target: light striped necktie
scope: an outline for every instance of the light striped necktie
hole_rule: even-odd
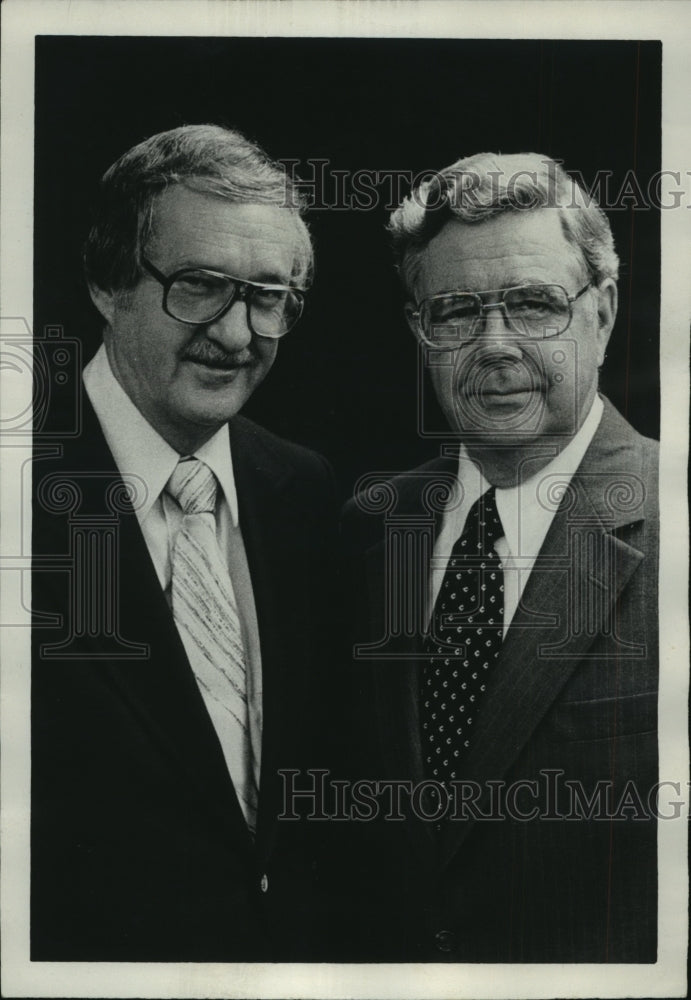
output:
[[[254,833],[256,823],[258,788],[249,729],[245,654],[238,608],[230,577],[217,541],[215,514],[217,482],[213,471],[197,458],[180,460],[165,488],[181,507],[184,516],[175,540],[172,559],[172,603],[174,618],[205,703],[219,738],[227,766],[250,831]]]

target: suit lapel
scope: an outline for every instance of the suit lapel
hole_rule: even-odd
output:
[[[485,791],[477,806],[482,810],[489,779],[500,780],[514,762],[580,662],[585,658],[595,638],[610,642],[612,655],[638,655],[618,638],[610,616],[614,603],[644,556],[615,535],[616,530],[643,518],[645,496],[638,467],[641,462],[631,444],[632,431],[608,404],[601,425],[554,518],[515,615],[488,686],[472,744],[461,777],[478,782]],[[443,866],[455,854],[473,826],[473,819],[449,823],[442,843],[440,859]],[[612,500],[612,487],[621,487],[631,500],[620,509]]]
[[[275,841],[283,788],[278,771],[290,757],[289,748],[295,744],[295,727],[298,722],[288,710],[287,695],[292,703],[300,700],[300,687],[305,681],[302,671],[292,670],[287,651],[298,652],[299,638],[292,639],[292,629],[297,627],[303,596],[298,582],[301,554],[297,542],[286,528],[286,513],[296,502],[293,494],[296,478],[292,467],[275,452],[269,452],[252,425],[240,417],[230,423],[233,463],[238,495],[240,525],[249,567],[257,616],[262,664],[263,733],[257,836],[257,848],[260,859],[268,857]]]
[[[232,781],[229,777],[218,738],[205,706],[167,602],[159,584],[136,519],[133,515],[123,527],[122,551],[126,553],[123,569],[123,625],[151,636],[152,658],[147,668],[137,664],[114,670],[113,679],[150,735],[161,744],[215,817],[233,829],[235,838],[249,848],[251,844]],[[141,597],[146,592],[146,622],[142,621]]]
[[[93,668],[100,670],[105,681],[127,704],[140,729],[167,757],[207,809],[226,827],[229,835],[248,848],[251,843],[216,734],[205,707],[135,515],[124,502],[118,521],[117,571],[119,575],[118,605],[120,635],[127,641],[148,646],[148,655],[145,659],[99,661]],[[85,397],[83,433],[74,448],[67,444],[63,465],[67,470],[85,473],[86,480],[96,472],[119,484],[121,478],[91,406]],[[86,640],[85,658],[100,654],[100,639]]]
[[[637,655],[617,638],[611,619],[611,609],[642,558],[641,553],[616,536],[619,529],[644,517],[645,481],[633,432],[606,400],[605,411],[599,428],[559,507],[531,574],[487,690],[475,735],[461,778],[472,779],[486,788],[489,779],[499,780],[513,764],[596,637],[609,642],[613,653]],[[375,671],[375,689],[381,756],[389,775],[419,782],[425,778],[419,729],[419,660],[411,659],[420,649],[419,637],[408,642],[405,658],[380,665]],[[451,822],[437,847],[430,824],[414,818],[408,825],[416,847],[426,853],[435,848],[442,867],[453,857],[472,828],[473,820]],[[423,513],[422,490],[437,474],[455,471],[455,463],[441,459],[429,464],[415,476],[396,481],[404,511]],[[383,603],[387,582],[386,546],[380,542],[366,553],[375,624],[387,620]],[[627,499],[618,505],[612,495],[618,488]],[[441,525],[441,517],[435,518],[435,539]]]
[[[294,585],[295,568],[301,564],[298,544],[285,529],[285,512],[297,502],[293,495],[296,479],[293,468],[274,451],[269,452],[252,424],[238,417],[230,423],[231,454],[238,497],[239,521],[248,562],[257,617],[262,662],[263,714],[262,753],[256,847],[259,859],[267,859],[275,841],[282,789],[278,768],[285,763],[286,748],[294,745],[296,720],[286,712],[286,694],[289,690],[299,702],[304,674],[291,669],[285,650],[298,650],[300,640],[291,636],[292,627],[299,633],[300,587]],[[140,678],[135,671],[117,671],[115,679],[152,731],[158,735],[205,798],[207,806],[232,829],[234,838],[249,852],[253,845],[217,738],[158,582],[135,516],[129,516],[125,530],[127,538],[122,547],[128,564],[123,575],[123,591],[127,591],[125,579],[141,581],[143,570],[152,599],[146,614],[146,629],[158,638],[157,662],[166,663],[165,669]],[[127,619],[142,635],[140,602],[127,603]]]

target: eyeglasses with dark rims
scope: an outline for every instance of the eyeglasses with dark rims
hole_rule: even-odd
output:
[[[148,259],[142,258],[142,267],[163,286],[162,309],[172,318],[188,325],[202,325],[214,322],[227,313],[236,301],[245,302],[249,329],[255,335],[277,340],[290,331],[300,319],[304,305],[304,294],[302,289],[285,285],[261,283],[239,279],[218,271],[197,267],[183,268],[166,277]]]
[[[414,312],[420,337],[428,347],[438,350],[451,350],[473,338],[482,326],[481,321],[491,309],[499,309],[503,312],[510,330],[527,339],[544,339],[564,333],[571,323],[573,316],[573,304],[593,285],[590,281],[571,297],[560,284],[528,284],[508,288],[478,292],[448,291],[429,296],[421,301]]]

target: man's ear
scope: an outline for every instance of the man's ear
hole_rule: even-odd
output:
[[[90,281],[88,285],[90,295],[93,303],[105,320],[108,325],[112,327],[115,307],[113,292],[99,287]]]
[[[407,302],[404,307],[404,310],[407,323],[414,336],[419,340],[420,336],[418,321],[418,313],[413,303]]]
[[[598,330],[598,366],[603,363],[608,342],[616,319],[618,303],[618,295],[616,283],[613,279],[607,278],[597,287],[598,303],[597,308]]]

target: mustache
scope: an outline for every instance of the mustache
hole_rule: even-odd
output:
[[[250,351],[246,350],[236,353],[229,353],[213,342],[205,340],[191,342],[182,356],[182,360],[198,362],[208,366],[226,370],[232,370],[242,367],[246,367],[255,361]]]

